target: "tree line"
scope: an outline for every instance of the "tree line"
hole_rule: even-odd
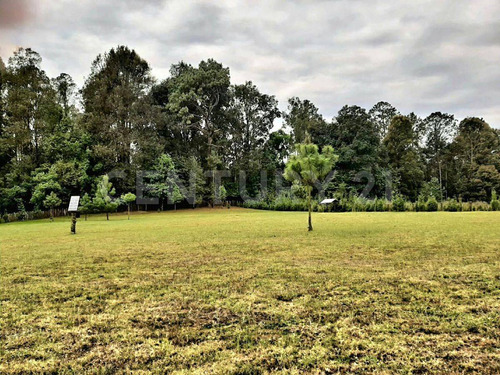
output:
[[[181,62],[171,65],[170,77],[159,81],[153,77],[150,65],[133,50],[125,46],[119,46],[95,57],[82,88],[78,89],[72,78],[65,72],[51,79],[43,69],[41,55],[29,48],[19,48],[5,65],[0,59],[0,213],[39,210],[67,204],[71,195],[97,196],[107,174],[112,181],[116,196],[135,191],[138,173],[148,171],[145,195],[160,198],[159,206],[188,203],[173,183],[165,184],[166,179],[173,174],[186,183],[194,181],[198,204],[212,203],[221,197],[241,197],[242,175],[247,196],[271,199],[278,194],[279,177],[297,144],[314,143],[320,151],[331,145],[337,156],[334,175],[328,185],[326,195],[335,193],[385,198],[389,191],[414,202],[423,194],[431,194],[438,200],[453,198],[468,201],[489,201],[496,190],[500,192],[500,132],[478,117],[470,117],[458,122],[453,114],[435,112],[422,119],[414,113],[402,114],[388,102],[379,102],[368,110],[355,105],[342,107],[334,119],[325,119],[311,101],[294,97],[288,100],[287,111],[280,111],[275,96],[261,92],[251,81],[241,84],[231,84],[229,68],[212,59],[202,61],[196,66]],[[217,187],[215,170],[228,170]],[[261,189],[263,172],[269,176],[265,190]],[[282,129],[275,130],[278,120],[283,124]]]

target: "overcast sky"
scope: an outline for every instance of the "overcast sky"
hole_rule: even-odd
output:
[[[194,64],[211,56],[230,68],[233,84],[251,80],[265,93],[276,95],[282,109],[286,108],[286,100],[293,95],[312,100],[327,118],[331,118],[345,104],[357,104],[368,109],[379,100],[389,101],[403,113],[414,111],[421,116],[437,111],[453,113],[460,118],[472,115],[482,117],[493,126],[500,128],[500,0],[424,0],[402,1],[353,0],[293,1],[191,1],[185,0],[153,1],[86,1],[0,0],[0,56],[6,61],[17,46],[30,47],[41,54],[44,68],[51,77],[63,72],[70,73],[78,84],[82,84],[96,55],[120,44],[133,48],[152,65],[154,77],[161,80],[167,77],[170,65],[181,60]]]

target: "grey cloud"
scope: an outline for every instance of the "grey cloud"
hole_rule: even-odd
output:
[[[482,116],[494,126],[500,127],[500,108],[497,102],[500,92],[500,3],[496,0],[479,0],[472,2],[464,0],[418,0],[404,4],[388,0],[265,1],[228,0],[223,2],[170,0],[141,2],[132,0],[116,2],[40,2],[32,0],[28,8],[36,9],[32,15],[5,22],[0,14],[0,53],[5,61],[16,45],[30,46],[42,54],[44,68],[53,76],[62,71],[70,73],[80,85],[95,56],[118,44],[127,44],[152,64],[154,74],[160,79],[166,78],[170,64],[183,60],[194,64],[211,56],[230,68],[233,82],[251,80],[265,92],[276,95],[283,110],[289,96],[298,96],[315,101],[326,117],[332,117],[345,104],[357,104],[368,108],[380,100],[389,101],[404,113],[414,111],[423,116],[437,110],[462,116],[473,115]],[[0,0],[0,8],[8,2]]]
[[[186,18],[182,23],[180,29],[174,34],[172,36],[171,40],[177,43],[197,44],[200,43],[217,43],[220,39],[224,37],[224,27],[221,22],[221,15],[222,9],[216,5],[212,4],[200,4],[198,7],[190,9],[186,14]]]
[[[382,33],[371,36],[366,38],[365,41],[366,44],[374,46],[379,47],[389,44],[397,43],[401,40],[400,37],[392,32],[382,32]]]

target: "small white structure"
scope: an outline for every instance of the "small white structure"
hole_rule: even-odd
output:
[[[337,199],[335,198],[327,198],[320,202],[320,204],[331,204],[337,201]]]

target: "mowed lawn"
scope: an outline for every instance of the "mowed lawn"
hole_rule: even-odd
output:
[[[129,222],[123,214],[112,215],[108,223],[103,215],[78,220],[77,235],[71,236],[69,218],[0,225],[1,297],[0,317],[1,331],[0,373],[54,372],[63,373],[210,373],[219,374],[302,373],[500,373],[500,212],[454,213],[318,213],[313,215],[314,232],[307,233],[307,213],[218,208],[135,214]]]

